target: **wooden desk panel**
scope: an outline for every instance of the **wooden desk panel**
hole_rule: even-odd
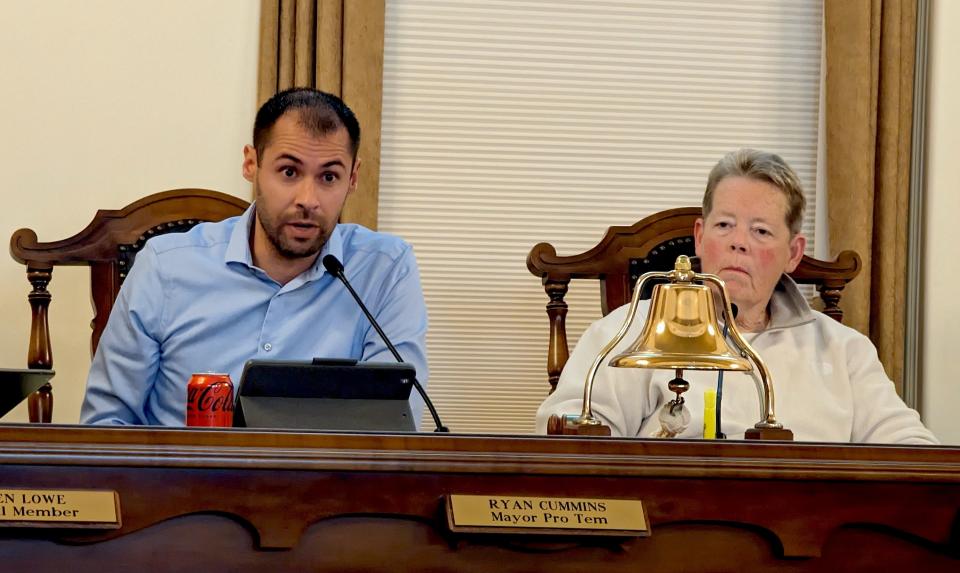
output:
[[[71,571],[401,571],[582,571],[600,566],[605,571],[960,571],[960,449],[839,446],[764,443],[430,435],[399,436],[155,429],[0,426],[0,487],[43,489],[111,489],[119,492],[123,526],[118,530],[0,529],[0,571],[47,571],[68,566]],[[461,534],[448,531],[442,502],[450,493],[643,499],[653,531],[649,538],[589,538]]]

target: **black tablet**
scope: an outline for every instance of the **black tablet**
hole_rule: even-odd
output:
[[[410,408],[409,400],[416,369],[409,363],[382,363],[318,358],[311,361],[289,361],[251,360],[246,363],[236,391],[234,418],[234,427],[396,432],[416,432],[416,424]]]
[[[56,372],[52,370],[34,369],[0,369],[0,416],[5,415],[22,401],[50,380]]]

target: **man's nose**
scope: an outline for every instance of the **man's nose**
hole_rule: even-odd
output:
[[[319,205],[319,191],[317,183],[310,178],[304,178],[297,187],[296,191],[295,200],[296,205],[308,211],[315,210]]]

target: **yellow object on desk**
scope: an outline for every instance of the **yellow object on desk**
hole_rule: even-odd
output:
[[[704,392],[703,439],[716,439],[716,399],[717,397],[715,389],[706,389]]]

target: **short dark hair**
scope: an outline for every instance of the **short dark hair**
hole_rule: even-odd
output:
[[[355,159],[360,142],[360,125],[353,112],[339,97],[313,88],[295,87],[277,93],[261,106],[256,116],[253,132],[253,144],[256,150],[258,162],[262,157],[265,148],[269,142],[272,127],[287,111],[294,110],[298,111],[298,123],[316,136],[326,135],[344,127],[349,135],[352,158]]]

